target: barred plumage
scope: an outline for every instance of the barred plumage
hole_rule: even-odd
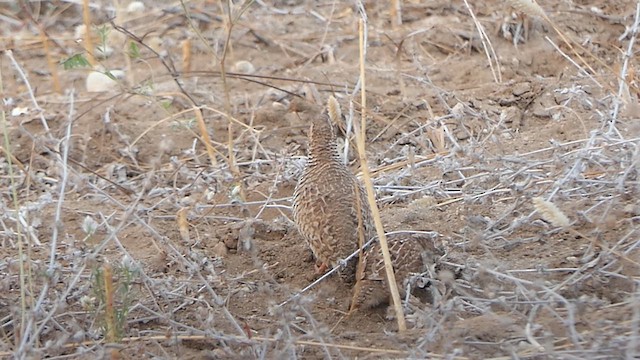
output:
[[[325,267],[330,268],[340,266],[340,262],[358,249],[359,222],[363,229],[365,242],[375,236],[375,230],[365,190],[357,179],[342,161],[338,151],[335,128],[328,114],[310,103],[294,102],[291,106],[292,110],[306,113],[310,118],[311,124],[309,132],[309,161],[295,189],[293,199],[293,217],[300,233],[308,244],[317,260]],[[353,258],[339,273],[346,283],[354,286],[352,309],[373,307],[388,301],[389,293],[380,246],[377,242],[363,251],[362,263],[356,274],[357,257]],[[393,265],[400,290],[404,296],[404,284],[411,274],[423,272],[428,262],[425,257],[427,245],[423,236],[393,236],[388,239]]]
[[[359,206],[366,241],[375,234],[365,192],[359,182],[342,161],[338,152],[334,126],[326,113],[318,111],[311,114],[311,125],[309,135],[309,158],[308,163],[294,191],[293,204],[293,217],[300,233],[306,240],[318,261],[328,268],[338,266],[340,261],[358,249],[358,214],[357,210]],[[339,274],[348,282],[353,282],[357,259],[353,258]]]

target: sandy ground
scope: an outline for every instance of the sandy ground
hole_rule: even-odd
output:
[[[116,22],[130,37],[110,27],[115,3],[93,2],[93,22],[100,25],[113,54],[97,61],[107,70],[126,70],[126,75],[111,92],[93,93],[86,90],[87,68],[64,69],[59,63],[75,54],[86,54],[74,30],[81,22],[82,7],[68,2],[30,3],[28,8],[2,4],[2,47],[13,51],[0,57],[6,127],[1,159],[0,312],[3,356],[16,352],[24,358],[173,358],[192,359],[261,358],[417,358],[520,359],[632,358],[640,356],[639,229],[640,119],[638,103],[638,45],[629,50],[637,4],[632,1],[538,1],[550,23],[526,8],[526,15],[499,1],[473,2],[473,16],[463,1],[404,1],[401,26],[392,26],[387,2],[366,1],[368,37],[366,67],[368,159],[386,231],[427,232],[433,236],[435,259],[404,306],[409,330],[399,333],[394,315],[385,306],[346,315],[351,291],[333,276],[300,296],[294,296],[314,279],[314,259],[291,220],[291,195],[305,163],[307,123],[285,109],[294,95],[324,103],[331,94],[358,120],[360,93],[352,94],[359,77],[358,10],[351,2],[259,1],[243,11],[240,3],[233,6],[234,22],[226,49],[226,92],[219,65],[227,37],[225,16],[217,1],[188,3],[189,20],[179,3],[159,2],[141,12],[117,11]],[[555,205],[571,223],[562,227],[532,202],[538,196]],[[49,55],[56,64],[63,93],[56,93],[39,30],[51,37]],[[110,320],[104,273],[112,269],[114,320]],[[214,161],[207,152],[195,109],[200,109],[211,141]],[[189,39],[192,57],[186,62],[182,50]],[[351,156],[353,173],[360,173],[354,147]],[[487,38],[481,39],[477,24],[482,26]],[[230,133],[234,159],[229,162]]]

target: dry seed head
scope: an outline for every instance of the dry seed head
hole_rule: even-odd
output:
[[[539,17],[543,19],[547,19],[547,16],[543,9],[539,6],[535,0],[508,0],[508,2],[514,9],[530,16],[535,16]]]
[[[543,199],[540,197],[536,197],[532,199],[535,208],[541,215],[544,220],[549,222],[553,225],[559,227],[568,227],[570,223],[569,218],[553,203]]]
[[[190,236],[189,235],[189,223],[187,219],[188,212],[188,208],[186,207],[182,207],[177,213],[176,220],[178,225],[179,231],[183,241],[185,241],[185,243],[189,243]]]
[[[427,129],[427,135],[429,139],[432,143],[434,147],[437,152],[444,152],[446,149],[445,136],[444,129],[440,126],[436,128],[431,127]]]
[[[336,99],[332,96],[330,96],[327,103],[327,108],[329,116],[331,120],[334,124],[338,124],[342,117],[342,114],[340,105]]]

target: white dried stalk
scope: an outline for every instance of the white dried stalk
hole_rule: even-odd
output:
[[[472,9],[467,0],[463,0],[472,18],[477,30],[480,39],[492,73],[493,78],[496,83],[502,83],[502,72],[499,59],[495,51],[489,38],[480,22],[475,15]],[[493,66],[495,61],[495,67]]]
[[[608,133],[614,132],[621,103],[623,103],[623,94],[628,92],[628,85],[626,81],[630,62],[633,57],[634,44],[640,28],[640,3],[639,1],[636,7],[635,20],[629,31],[630,37],[627,50],[623,55],[623,63],[620,71],[618,92],[617,97],[617,101],[613,102],[614,106],[612,112],[611,120],[609,124],[609,129]],[[633,104],[629,104],[626,106],[630,106]]]

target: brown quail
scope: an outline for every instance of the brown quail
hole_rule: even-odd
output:
[[[295,189],[293,199],[293,217],[300,233],[307,242],[316,258],[323,268],[332,268],[340,265],[340,261],[358,249],[359,221],[362,225],[365,243],[375,234],[365,191],[359,182],[342,161],[337,148],[335,128],[326,112],[322,112],[319,108],[311,108],[302,108],[312,120],[309,133],[309,158],[305,169]],[[339,273],[347,283],[354,283],[357,258],[353,258]],[[296,108],[292,106],[293,110],[301,110],[299,104]],[[360,220],[358,214],[360,208]]]
[[[293,103],[292,110],[305,112],[312,117],[309,135],[309,161],[294,191],[293,214],[300,233],[306,240],[319,262],[328,268],[338,266],[340,261],[358,249],[358,227],[359,221],[363,226],[365,242],[375,236],[375,229],[364,189],[355,177],[343,163],[337,149],[335,129],[328,115],[316,107],[307,103]],[[355,284],[352,300],[352,310],[359,308],[370,308],[389,301],[389,293],[381,250],[378,242],[363,251],[362,262],[356,275],[356,259],[351,260],[339,275],[346,281]],[[405,295],[405,283],[412,273],[422,273],[431,261],[433,245],[430,238],[420,235],[391,236],[388,240],[394,269],[401,296]],[[360,209],[360,219],[358,219],[358,209]]]
[[[397,284],[401,299],[406,295],[407,284],[412,274],[418,274],[424,272],[429,264],[433,263],[436,251],[431,238],[421,234],[396,234],[388,237],[388,244]],[[351,310],[372,308],[382,304],[389,303],[390,293],[386,279],[386,275],[383,258],[379,243],[377,242],[364,252],[362,261],[356,275],[356,281],[352,299]]]

